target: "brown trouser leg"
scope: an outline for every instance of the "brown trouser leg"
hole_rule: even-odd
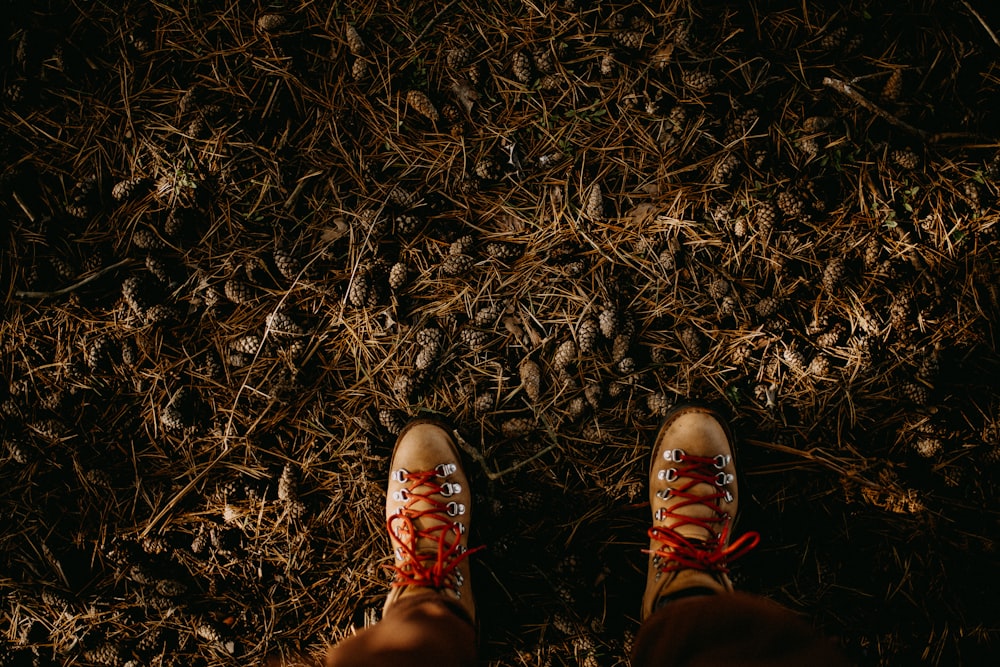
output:
[[[451,605],[437,593],[429,592],[403,596],[388,609],[380,622],[346,639],[330,649],[325,662],[326,667],[397,667],[401,665],[433,665],[437,667],[473,667],[475,663],[475,631],[459,607]]]
[[[851,664],[830,640],[819,635],[792,612],[766,599],[742,593],[735,593],[684,598],[667,603],[644,622],[635,640],[632,658],[632,667],[765,667],[843,667]]]

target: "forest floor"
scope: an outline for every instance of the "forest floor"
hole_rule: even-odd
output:
[[[980,0],[599,3],[586,0],[377,2],[87,2],[14,0],[0,19],[8,45],[0,107],[0,283],[5,291],[0,336],[0,665],[232,665],[311,656],[378,616],[387,588],[383,498],[393,437],[411,415],[443,415],[462,432],[474,494],[473,577],[482,624],[481,656],[492,665],[625,665],[644,585],[649,447],[659,419],[676,402],[697,397],[729,406],[746,476],[740,529],[761,532],[761,546],[734,564],[735,585],[801,611],[861,664],[994,664],[1000,621],[992,575],[997,571],[1000,374],[996,327],[1000,310],[1000,41],[1000,9]]]

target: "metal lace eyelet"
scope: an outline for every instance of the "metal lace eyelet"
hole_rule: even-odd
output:
[[[452,517],[465,514],[466,508],[464,504],[453,501],[448,503],[446,507],[448,515]]]
[[[435,466],[435,472],[437,476],[441,477],[445,477],[457,471],[457,465],[453,463],[443,463]]]
[[[718,454],[714,459],[714,466],[718,469],[722,469],[726,467],[731,461],[731,457],[728,455]]]
[[[462,491],[461,485],[457,483],[451,483],[449,482],[442,485],[442,489],[441,494],[444,497],[449,497],[453,495]]]
[[[458,527],[458,531],[460,535],[464,534],[466,529],[465,528],[464,524],[460,522],[454,522],[453,525]]]
[[[403,556],[401,547],[396,547],[395,552],[395,556],[396,560],[403,560]]]
[[[685,454],[684,450],[678,449],[664,451],[663,458],[668,461],[676,462],[681,462],[682,458]]]
[[[402,489],[394,492],[392,496],[393,500],[399,502],[405,502],[408,497],[408,493],[406,489]]]
[[[667,500],[671,497],[672,489],[666,488],[667,489],[662,489],[656,493],[656,496],[662,500]]]
[[[401,483],[405,481],[405,476],[409,474],[409,471],[405,469],[399,469],[392,472],[391,477],[393,481]]]
[[[663,520],[666,516],[667,512],[665,508],[659,508],[654,515],[654,520],[659,521]]]
[[[661,481],[672,482],[676,481],[678,477],[676,468],[660,469],[657,474],[657,478]]]
[[[720,487],[730,483],[734,480],[734,476],[730,473],[720,472],[715,476],[715,484]]]

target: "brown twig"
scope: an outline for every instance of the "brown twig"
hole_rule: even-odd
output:
[[[930,134],[898,118],[869,100],[850,84],[842,80],[826,76],[823,80],[824,85],[844,95],[855,102],[893,125],[926,141],[930,138]]]
[[[1000,39],[983,18],[971,5],[967,0],[962,0],[962,3],[966,8],[979,22],[988,34],[996,46],[1000,47]]]
[[[42,299],[60,296],[67,294],[93,281],[103,275],[111,271],[121,267],[131,262],[131,259],[126,259],[99,270],[75,283],[71,285],[57,290],[44,292],[38,291],[23,291],[19,290],[14,292],[15,298],[26,299]]]

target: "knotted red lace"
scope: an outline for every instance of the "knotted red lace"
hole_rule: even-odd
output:
[[[730,545],[731,516],[720,507],[719,501],[727,498],[728,491],[717,483],[717,477],[722,471],[716,466],[717,458],[693,456],[681,453],[674,468],[678,480],[685,478],[687,483],[669,488],[669,499],[679,499],[657,520],[672,522],[668,525],[651,527],[648,532],[650,539],[660,543],[660,548],[642,551],[660,558],[659,572],[666,573],[690,569],[722,574],[729,572],[728,563],[744,555],[758,545],[761,536],[755,532],[747,532]],[[712,510],[713,516],[701,518],[678,513],[681,509],[695,505],[702,505]],[[678,529],[687,525],[693,525],[702,529],[710,536],[706,539],[690,538],[679,533]],[[698,484],[708,484],[717,490],[713,493],[697,494],[692,491]],[[715,525],[722,523],[722,531],[716,532]]]
[[[404,489],[406,501],[399,511],[388,518],[387,525],[391,541],[399,556],[397,565],[387,565],[395,574],[394,587],[415,585],[439,589],[446,588],[457,590],[461,583],[461,577],[455,570],[461,562],[483,547],[468,550],[461,546],[462,527],[449,512],[449,507],[458,505],[441,499],[446,487],[437,481],[439,474],[435,469],[430,471],[404,472],[401,478],[408,483]],[[428,540],[436,544],[436,549],[416,548],[420,540]],[[431,506],[420,510],[415,509],[415,505],[421,502]],[[417,530],[416,523],[422,520],[427,527]]]

